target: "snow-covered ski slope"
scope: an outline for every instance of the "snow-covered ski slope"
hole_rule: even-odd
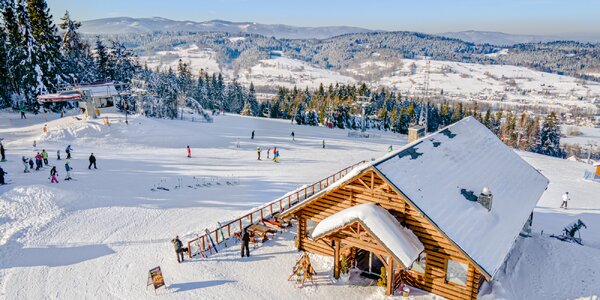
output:
[[[396,148],[406,143],[405,137],[383,132],[380,139],[349,139],[345,130],[292,125],[288,121],[263,119],[227,115],[216,117],[213,124],[131,117],[127,126],[121,114],[106,113],[111,122],[111,127],[103,126],[101,120],[81,121],[69,116],[60,120],[53,115],[28,116],[29,120],[20,120],[18,114],[0,111],[0,135],[7,150],[8,161],[0,163],[8,174],[9,185],[0,186],[0,299],[335,299],[384,299],[383,291],[371,286],[339,286],[329,283],[330,261],[314,257],[318,286],[297,289],[287,280],[298,254],[294,248],[293,231],[280,235],[252,252],[251,259],[240,259],[238,244],[205,259],[177,263],[170,240],[178,233],[184,241],[220,221],[224,222],[302,185],[316,181],[358,161],[383,156],[391,143]],[[498,273],[498,282],[485,292],[489,298],[523,299],[545,299],[589,297],[600,294],[600,213],[600,184],[582,181],[585,164],[525,153],[519,153],[552,181],[538,205],[534,219],[534,238],[518,240],[508,265]],[[34,156],[32,144],[35,139],[39,151],[46,149],[50,155],[50,164],[58,167],[60,184],[49,184],[49,168],[24,174],[20,156]],[[580,217],[589,227],[581,232],[585,246],[563,243],[548,237],[548,233],[558,233],[563,226]],[[147,271],[161,265],[168,288],[159,290],[157,294],[146,286]],[[76,181],[64,182],[64,149],[70,143],[74,149],[72,164]],[[257,159],[256,147],[266,150],[274,145],[280,150],[281,163]],[[571,210],[559,210],[560,196],[566,189],[571,193]],[[87,158],[91,152],[98,158],[98,170],[87,170]],[[186,158],[186,145],[192,147],[192,158]],[[210,186],[191,188],[194,184],[211,182]],[[62,161],[56,161],[56,149],[61,150]],[[158,185],[171,190],[150,191]],[[49,133],[42,133],[43,124],[48,124]],[[290,134],[293,129],[296,139],[293,143]],[[253,129],[256,136],[254,140],[249,139]],[[183,187],[175,188],[179,178]],[[327,149],[321,148],[323,138]]]

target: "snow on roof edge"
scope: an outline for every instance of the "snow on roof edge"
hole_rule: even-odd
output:
[[[330,232],[344,227],[356,221],[361,222],[384,247],[393,255],[406,267],[410,267],[424,249],[423,245],[416,235],[411,231],[400,224],[394,216],[389,213],[389,211],[382,207],[371,203],[365,203],[348,208],[327,217],[317,224],[311,236],[315,240]]]

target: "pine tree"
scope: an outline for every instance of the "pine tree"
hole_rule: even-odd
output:
[[[107,81],[112,79],[112,71],[109,64],[109,57],[106,48],[101,41],[99,36],[97,36],[95,44],[95,61],[96,67],[98,74],[98,79],[102,81]]]
[[[44,83],[44,75],[38,56],[41,51],[33,34],[33,29],[29,21],[29,15],[24,0],[19,0],[16,9],[16,13],[19,25],[21,42],[20,45],[23,50],[23,54],[20,58],[21,74],[22,77],[16,80],[20,80],[20,89],[27,105],[29,105],[34,109],[38,106],[35,100],[35,96],[42,94],[47,93],[48,89]]]
[[[560,127],[558,118],[554,112],[547,115],[540,130],[539,136],[539,144],[537,148],[536,147],[536,152],[552,156],[558,157],[562,156],[562,152],[560,148]]]
[[[7,71],[6,75],[9,84],[7,89],[10,93],[21,94],[22,90],[22,80],[25,66],[21,64],[25,56],[25,52],[23,47],[23,43],[19,26],[19,22],[16,13],[16,9],[14,1],[3,2],[2,13],[2,17],[4,21],[4,30],[6,31],[7,37],[6,52],[7,50],[6,63]]]
[[[245,102],[244,106],[240,114],[246,116],[252,116],[252,114],[251,105],[247,102]]]
[[[111,40],[111,46],[110,53],[108,57],[109,61],[109,67],[112,73],[111,79],[118,82],[123,82],[128,83],[131,79],[136,71],[136,66],[132,59],[133,55],[131,51],[127,49],[123,44],[118,41]],[[192,79],[188,69],[186,69],[186,74],[184,75],[189,77],[185,84],[185,92],[188,93],[191,91]],[[181,86],[180,89],[181,92]]]
[[[253,84],[251,81],[250,85],[246,99],[246,101],[250,104],[253,117],[254,116],[260,116],[260,110],[258,102],[256,98],[255,91],[255,89]]]
[[[57,29],[53,22],[53,18],[47,5],[45,0],[27,0],[26,5],[29,23],[31,27],[31,33],[35,44],[33,49],[37,52],[31,55],[36,57],[36,66],[40,71],[36,70],[37,76],[37,82],[36,93],[43,93],[56,90],[59,77],[61,73],[61,66],[60,39],[57,35]]]
[[[10,106],[9,97],[10,92],[9,88],[11,80],[9,73],[8,60],[8,48],[7,50],[8,42],[8,38],[3,24],[0,22],[0,108]],[[3,2],[0,2],[0,11],[3,11],[4,7]]]

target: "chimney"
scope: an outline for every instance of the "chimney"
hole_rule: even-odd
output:
[[[409,127],[408,132],[408,143],[410,143],[421,138],[425,136],[425,128],[424,126],[416,125],[414,126]]]
[[[489,211],[491,211],[492,205],[493,196],[491,192],[487,187],[483,187],[481,194],[478,196],[477,201],[479,203]]]

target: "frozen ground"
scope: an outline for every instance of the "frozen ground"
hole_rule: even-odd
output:
[[[15,113],[0,112],[0,134],[7,149],[8,161],[0,164],[8,173],[9,185],[0,187],[0,299],[243,299],[384,299],[382,290],[371,286],[337,287],[327,278],[332,264],[326,259],[315,257],[318,286],[297,289],[287,279],[298,253],[294,249],[291,232],[280,235],[252,252],[251,259],[239,259],[237,245],[207,259],[177,264],[170,240],[177,234],[186,238],[221,221],[227,220],[302,185],[322,178],[360,160],[375,158],[385,154],[389,145],[400,146],[406,142],[405,137],[383,133],[379,139],[361,140],[350,139],[343,130],[290,125],[288,121],[260,119],[237,116],[220,116],[211,124],[132,117],[128,127],[120,114],[107,113],[112,125],[108,128],[99,120],[84,122],[71,117],[47,121],[40,115],[21,121]],[[552,181],[535,213],[534,238],[520,240],[508,265],[498,276],[499,281],[489,288],[487,297],[513,299],[570,299],[600,295],[600,184],[581,180],[586,165],[527,153],[520,153]],[[33,140],[37,141],[37,150],[46,149],[50,154],[50,164],[58,166],[60,183],[52,185],[47,180],[49,168],[24,174],[19,157],[34,155]],[[589,226],[582,233],[586,246],[580,246],[557,241],[547,236],[579,217]],[[212,178],[234,176],[240,180],[238,185],[193,189],[185,187],[194,183],[194,176]],[[65,182],[63,164],[55,160],[56,149],[63,151],[67,144],[73,145],[74,181]],[[162,267],[168,289],[160,289],[157,296],[145,283],[148,270],[158,265]],[[280,150],[282,163],[256,159],[256,146],[265,149],[276,145]],[[560,195],[566,189],[572,194],[571,210],[559,210]],[[98,159],[98,170],[87,170],[87,157],[93,151]],[[169,187],[171,191],[150,191],[157,183]],[[190,144],[193,158],[186,158],[185,147]],[[173,189],[179,177],[183,182],[183,189]],[[257,131],[255,140],[249,139],[252,129]],[[43,124],[48,124],[49,133],[42,133]],[[297,140],[292,143],[290,134],[293,129]],[[320,148],[324,138],[327,149]]]

